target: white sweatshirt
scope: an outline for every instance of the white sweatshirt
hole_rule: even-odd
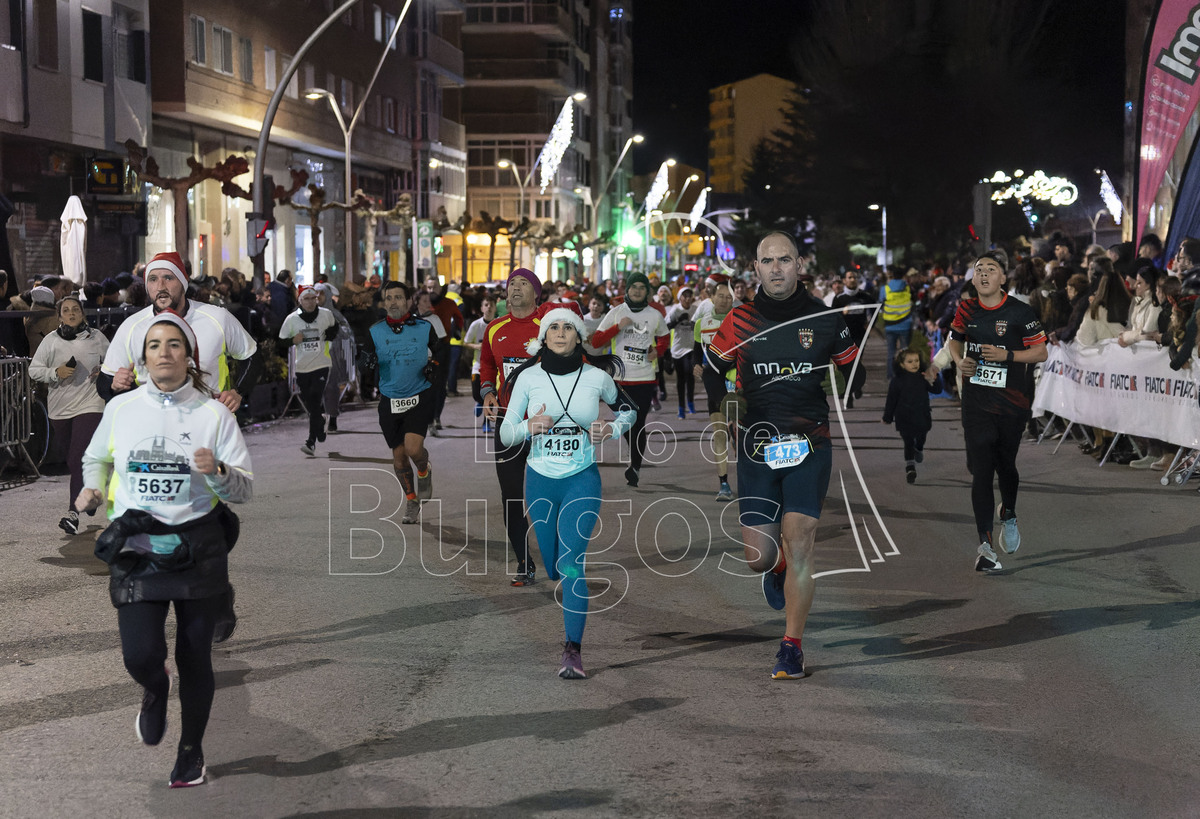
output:
[[[54,420],[69,419],[83,414],[104,412],[104,403],[96,389],[96,376],[109,344],[107,338],[97,330],[88,328],[71,341],[64,340],[57,332],[45,337],[29,363],[29,374],[32,379],[49,384],[47,401],[49,417]],[[67,380],[59,380],[56,371],[58,367],[66,364],[73,357],[76,361],[75,372]]]
[[[130,509],[141,509],[166,524],[177,525],[206,515],[219,501],[244,502],[252,496],[252,469],[249,454],[235,418],[223,404],[198,392],[190,381],[176,391],[165,394],[149,383],[115,397],[106,405],[101,422],[83,456],[84,487],[108,493],[110,520]],[[226,476],[204,475],[194,470],[194,451],[206,447],[228,468]]]

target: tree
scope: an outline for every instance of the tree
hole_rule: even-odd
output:
[[[372,265],[375,251],[375,234],[378,222],[382,219],[400,226],[400,242],[402,255],[405,247],[405,230],[412,222],[415,215],[410,194],[404,193],[397,198],[397,202],[392,208],[384,210],[369,209],[365,214],[367,224],[365,248],[368,265]],[[366,198],[361,189],[356,189],[355,198]],[[402,262],[399,279],[403,279],[405,266]]]
[[[1082,0],[958,0],[952,3],[899,3],[892,0],[846,0],[836,3],[814,3],[812,23],[796,42],[795,59],[804,92],[789,102],[784,133],[775,135],[788,176],[812,198],[813,210],[822,220],[867,226],[875,221],[865,205],[879,201],[889,206],[889,245],[906,247],[919,240],[933,247],[951,248],[967,238],[973,184],[996,170],[1041,165],[1089,170],[1104,162],[1095,111],[1080,110],[1078,88],[1092,81],[1095,65],[1069,56],[1096,51],[1084,38],[1093,28],[1077,25],[1081,15],[1122,18],[1115,0],[1087,3]],[[1108,138],[1115,147],[1112,165],[1120,164],[1120,81],[1112,91],[1116,121]]]
[[[278,203],[307,214],[310,220],[313,260],[313,280],[322,271],[322,256],[321,252],[319,218],[323,211],[333,209],[344,211],[348,209],[366,213],[371,210],[371,200],[360,190],[356,190],[354,200],[349,204],[325,201],[326,195],[325,191],[315,185],[308,185],[309,200],[307,205],[296,204],[290,196]]]
[[[501,232],[508,234],[512,227],[512,222],[499,216],[493,217],[486,211],[480,211],[481,218],[475,222],[475,232],[486,233],[489,237],[489,250],[487,274],[487,281],[493,281],[493,270],[496,241]],[[464,289],[468,283],[464,280],[463,284]]]
[[[249,172],[249,164],[243,156],[231,155],[213,166],[206,166],[194,157],[187,157],[186,163],[190,171],[187,176],[170,178],[161,174],[157,161],[131,138],[124,143],[132,170],[136,173],[140,180],[172,193],[175,249],[186,256],[189,229],[187,193],[193,186],[210,179],[222,182],[221,192],[227,196],[250,199],[250,194],[232,180],[236,177]]]

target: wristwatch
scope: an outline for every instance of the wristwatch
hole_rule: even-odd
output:
[[[1006,363],[1013,363],[1014,359],[1014,354],[1012,350],[1008,350],[1006,356]]]
[[[218,461],[216,469],[217,475],[222,478],[227,477],[228,473],[228,469],[226,465],[223,461]]]

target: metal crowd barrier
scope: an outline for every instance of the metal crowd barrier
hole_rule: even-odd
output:
[[[29,358],[0,358],[0,447],[9,460],[15,460],[30,470],[33,477],[40,477],[36,464],[25,447],[32,434],[32,407],[33,401],[28,372]]]

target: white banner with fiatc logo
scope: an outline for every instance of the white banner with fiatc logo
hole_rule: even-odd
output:
[[[1034,412],[1047,412],[1074,422],[1121,433],[1163,440],[1175,445],[1196,448],[1200,447],[1200,387],[1195,378],[1197,367],[1176,371],[1170,369],[1167,351],[1152,342],[1141,342],[1122,349],[1114,338],[1090,347],[1062,344],[1048,346],[1048,359],[1043,365],[1033,404]]]

